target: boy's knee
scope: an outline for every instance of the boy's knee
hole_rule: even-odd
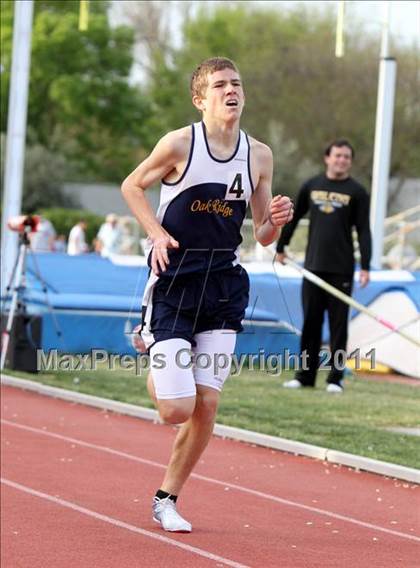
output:
[[[207,388],[205,389],[198,389],[197,397],[196,410],[204,418],[213,419],[217,412],[219,402],[220,394],[218,390]]]
[[[195,404],[195,400],[183,401],[179,403],[175,400],[170,401],[158,400],[158,404],[159,414],[161,418],[165,423],[172,424],[180,424],[186,422],[191,416],[194,410]]]

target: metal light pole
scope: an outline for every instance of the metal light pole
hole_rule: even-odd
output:
[[[370,218],[373,241],[373,250],[371,263],[373,268],[381,268],[383,250],[384,230],[384,222],[386,215],[388,188],[389,184],[394,106],[396,83],[396,69],[397,65],[395,59],[389,56],[389,26],[391,2],[387,0],[384,4],[384,18],[382,34],[381,51],[377,105],[374,154],[371,201],[371,209]]]
[[[9,98],[4,189],[2,216],[1,251],[1,292],[3,296],[9,281],[18,249],[18,234],[7,229],[7,221],[10,217],[19,215],[21,211],[24,160],[26,132],[28,91],[29,81],[31,36],[33,13],[33,0],[15,0],[11,76]]]

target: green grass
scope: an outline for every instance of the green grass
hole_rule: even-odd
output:
[[[224,424],[256,431],[411,467],[420,468],[420,438],[388,431],[393,427],[419,427],[420,405],[420,388],[415,386],[373,381],[357,378],[347,379],[345,395],[330,395],[325,392],[325,373],[319,373],[317,389],[293,391],[281,388],[281,382],[291,377],[292,373],[284,373],[278,378],[263,372],[244,370],[240,377],[231,377],[226,383],[219,410],[217,421]],[[65,371],[44,373],[36,375],[6,371],[11,374],[54,386],[148,407],[153,407],[146,390],[146,375],[137,376],[132,372],[121,370],[110,371],[101,369],[95,371],[73,372]]]

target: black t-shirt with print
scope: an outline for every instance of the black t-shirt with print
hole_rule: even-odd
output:
[[[309,211],[309,230],[305,261],[305,267],[309,270],[319,272],[325,272],[350,275],[354,272],[354,253],[352,237],[352,228],[356,227],[361,255],[361,269],[369,270],[371,251],[371,236],[369,226],[369,197],[364,187],[351,177],[344,180],[334,180],[327,178],[325,174],[321,174],[305,182],[301,188],[297,198],[293,220],[283,228],[282,233],[277,245],[277,252],[283,252],[284,246],[288,245],[300,219]]]

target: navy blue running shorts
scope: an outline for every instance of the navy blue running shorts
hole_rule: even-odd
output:
[[[142,332],[146,330],[152,341],[148,346],[167,339],[181,338],[186,340],[195,346],[194,335],[200,333],[211,330],[222,329],[242,331],[242,322],[249,299],[249,278],[244,268],[238,265],[231,268],[220,271],[205,273],[184,274],[173,277],[160,276],[153,288],[151,317],[149,321],[142,321]],[[150,311],[143,308],[143,318]]]

